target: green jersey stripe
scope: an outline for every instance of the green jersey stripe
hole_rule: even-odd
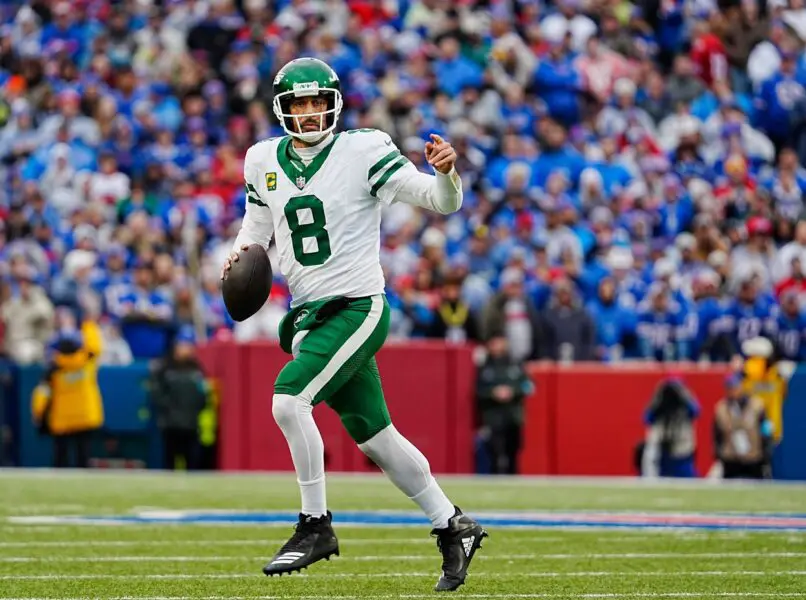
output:
[[[247,202],[260,206],[264,207],[268,207],[268,205],[255,197],[251,195],[247,195]]]
[[[376,197],[377,193],[388,181],[393,175],[407,163],[409,162],[407,158],[400,156],[383,174],[381,178],[371,187],[370,194],[374,197]]]
[[[398,150],[393,150],[386,155],[377,162],[370,168],[368,176],[368,181],[372,179],[375,174],[379,172],[382,168],[395,158],[401,154]]]

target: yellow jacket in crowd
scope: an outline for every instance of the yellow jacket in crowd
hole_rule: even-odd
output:
[[[792,373],[792,367],[784,361],[772,362],[773,347],[771,343],[764,338],[754,338],[743,343],[743,350],[747,357],[743,365],[744,377],[743,387],[748,396],[754,397],[762,402],[767,418],[773,425],[772,437],[775,444],[779,443],[783,434],[783,405],[786,397],[788,380]]]
[[[56,350],[43,380],[33,391],[32,410],[34,420],[46,429],[51,435],[62,435],[98,429],[103,425],[104,417],[102,400],[97,378],[98,362],[102,348],[100,328],[93,322],[87,321],[82,324],[80,340],[81,344],[76,351]]]

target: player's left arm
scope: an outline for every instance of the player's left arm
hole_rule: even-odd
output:
[[[250,156],[248,152],[244,162],[244,177],[246,192],[245,212],[241,227],[236,238],[232,251],[235,255],[244,247],[256,243],[268,250],[274,231],[274,225],[271,210],[268,204],[261,196],[256,183],[258,179],[258,170],[250,160]]]
[[[267,252],[274,233],[274,225],[270,208],[267,202],[261,197],[256,184],[258,180],[258,170],[252,160],[253,145],[247,152],[244,162],[244,177],[246,193],[245,215],[230,254],[222,267],[220,276],[222,281],[226,279],[233,262],[239,261],[239,251],[245,251],[253,244],[260,244]]]
[[[375,191],[380,200],[385,203],[400,202],[424,208],[443,214],[449,214],[457,211],[461,208],[463,199],[462,182],[455,168],[457,154],[451,144],[436,134],[431,134],[431,141],[426,143],[425,152],[426,159],[435,171],[434,175],[422,173],[404,157],[392,162],[390,167],[375,175],[370,171],[370,182],[374,182],[371,193]],[[389,180],[383,179],[388,172],[390,175]]]

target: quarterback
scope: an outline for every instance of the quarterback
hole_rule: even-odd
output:
[[[246,213],[233,250],[222,270],[224,280],[239,252],[256,243],[267,249],[273,236],[279,255],[279,266],[291,289],[291,309],[279,326],[281,347],[293,357],[275,378],[272,414],[288,442],[301,494],[301,510],[294,534],[262,570],[268,575],[292,573],[340,552],[326,500],[323,441],[311,412],[321,401],[337,412],[349,435],[403,493],[419,506],[431,522],[442,557],[442,572],[435,589],[451,592],[464,583],[471,560],[488,532],[449,500],[432,475],[428,461],[391,423],[375,358],[389,331],[389,308],[384,293],[385,282],[379,258],[381,207],[399,201],[449,215],[462,205],[462,183],[455,170],[456,152],[443,138],[433,134],[424,151],[435,175],[422,174],[402,155],[388,135],[372,128],[334,133],[343,104],[338,75],[322,61],[303,57],[284,65],[273,82],[273,110],[288,135],[254,144],[245,157]]]

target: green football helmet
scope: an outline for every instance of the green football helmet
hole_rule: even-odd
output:
[[[291,61],[281,68],[273,81],[273,111],[287,134],[309,143],[316,142],[335,129],[343,105],[340,82],[337,73],[323,61],[312,58],[300,58]],[[322,116],[320,131],[300,133],[298,120],[302,115],[291,115],[290,108],[292,99],[307,96],[321,96],[327,99],[327,111],[304,116]]]

